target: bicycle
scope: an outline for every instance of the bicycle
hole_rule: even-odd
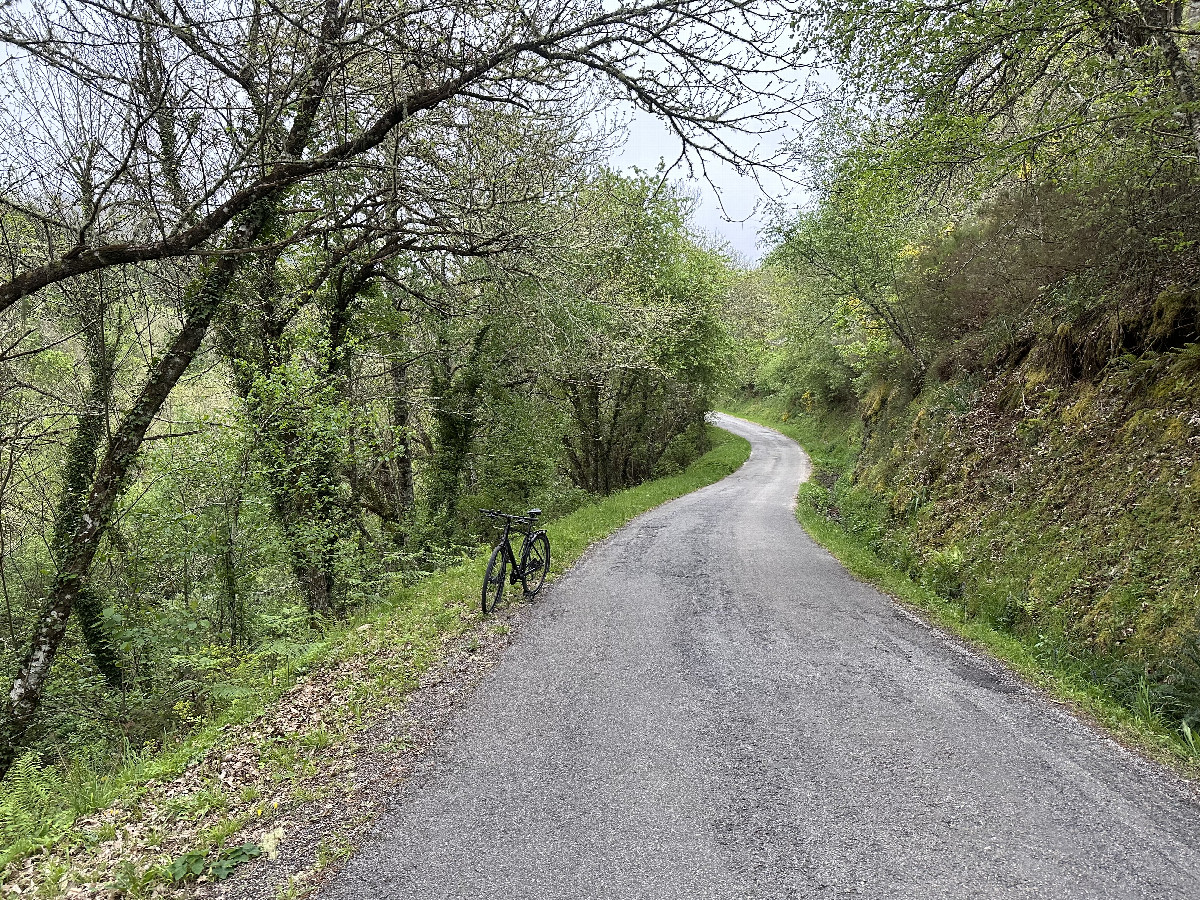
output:
[[[501,602],[506,582],[513,585],[521,582],[525,598],[533,596],[540,591],[550,566],[550,546],[545,530],[534,530],[541,509],[532,509],[523,515],[507,514],[496,510],[482,509],[481,512],[485,517],[504,520],[504,532],[491,554],[487,567],[481,595],[482,612],[485,616]],[[519,564],[511,542],[513,525],[521,529],[523,537]]]

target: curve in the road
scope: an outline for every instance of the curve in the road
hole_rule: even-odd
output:
[[[772,430],[724,416],[718,424],[752,441],[753,453],[741,470],[714,485],[650,511],[597,547],[535,605],[517,640],[379,821],[371,840],[321,896],[334,898],[690,898],[1147,898],[1200,898],[1197,807],[1186,787],[897,608],[889,599],[853,578],[801,530],[793,515],[793,497],[809,465],[798,445]]]

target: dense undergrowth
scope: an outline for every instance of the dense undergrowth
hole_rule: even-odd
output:
[[[803,445],[814,460],[814,477],[799,490],[798,516],[809,531],[860,576],[933,615],[936,620],[1008,662],[1029,679],[1088,712],[1129,740],[1194,775],[1200,771],[1200,737],[1196,723],[1199,681],[1197,664],[1197,486],[1193,466],[1186,465],[1188,429],[1172,411],[1177,396],[1157,385],[1135,400],[1126,392],[1128,372],[1113,372],[1116,382],[1070,392],[1028,392],[1017,408],[997,406],[1006,389],[1030,379],[1020,369],[1004,380],[982,386],[944,386],[917,397],[896,414],[862,419],[790,409],[777,397],[730,402],[729,411],[782,430]],[[1177,359],[1163,362],[1176,390],[1195,390],[1194,376],[1180,376]]]
[[[309,753],[327,754],[328,746],[365,727],[416,686],[420,675],[445,654],[448,640],[479,623],[478,600],[486,552],[478,552],[439,572],[398,590],[379,605],[329,630],[282,665],[244,664],[224,676],[238,696],[220,716],[164,747],[143,755],[132,751],[123,766],[114,771],[95,771],[65,759],[60,765],[45,764],[32,751],[21,758],[9,774],[0,803],[0,872],[11,887],[19,875],[50,897],[76,883],[116,881],[118,873],[87,869],[111,860],[114,840],[119,854],[136,863],[136,877],[121,889],[131,894],[171,880],[171,864],[189,853],[206,865],[221,861],[226,842],[250,816],[260,815],[269,786],[274,786],[270,808],[273,813],[294,800],[286,788],[305,773]],[[747,441],[709,426],[711,449],[683,470],[586,504],[547,525],[552,547],[552,576],[562,573],[593,543],[645,510],[718,480],[738,468],[750,454]],[[199,790],[170,788],[173,779],[233,750],[245,754],[247,744],[263,784],[236,785],[213,777]],[[339,670],[353,673],[341,704],[303,705],[271,728],[263,728],[312,681]],[[131,822],[155,821],[160,826],[141,843],[121,842],[118,826],[94,813],[109,807]]]

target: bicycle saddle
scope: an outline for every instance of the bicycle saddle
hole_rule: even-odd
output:
[[[542,509],[538,508],[527,510],[526,516],[531,517],[536,517],[542,515]]]

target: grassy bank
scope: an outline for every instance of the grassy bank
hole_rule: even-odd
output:
[[[862,451],[861,426],[856,422],[787,415],[781,404],[764,400],[727,403],[724,411],[778,429],[806,448],[814,463],[814,479],[800,489],[796,515],[808,532],[858,577],[879,587],[937,624],[1008,665],[1028,681],[1108,728],[1118,739],[1191,777],[1200,776],[1200,734],[1165,717],[1144,683],[1132,692],[1112,689],[1115,665],[1101,657],[1067,652],[1039,628],[1004,627],[985,614],[986,608],[970,599],[994,587],[990,584],[963,584],[962,580],[986,579],[957,549],[933,549],[920,543],[920,531],[899,521],[887,504],[866,500],[853,486],[856,470],[870,470],[859,465]],[[960,515],[970,517],[971,509],[963,508]],[[1036,584],[1038,571],[1030,579]]]
[[[0,806],[0,870],[3,884],[51,897],[80,885],[111,885],[130,897],[148,894],[156,886],[197,876],[214,879],[263,849],[234,840],[249,822],[268,822],[288,807],[336,786],[338,753],[418,685],[422,674],[443,659],[457,637],[506,631],[502,621],[480,623],[479,590],[488,553],[482,552],[402,590],[352,620],[333,627],[300,655],[265,676],[255,674],[234,685],[240,694],[224,715],[174,743],[143,755],[131,750],[123,769],[102,774],[25,758],[6,780]],[[552,554],[552,578],[567,570],[589,546],[642,512],[711,483],[736,470],[750,455],[747,441],[711,427],[712,449],[683,471],[593,502],[548,525]]]

